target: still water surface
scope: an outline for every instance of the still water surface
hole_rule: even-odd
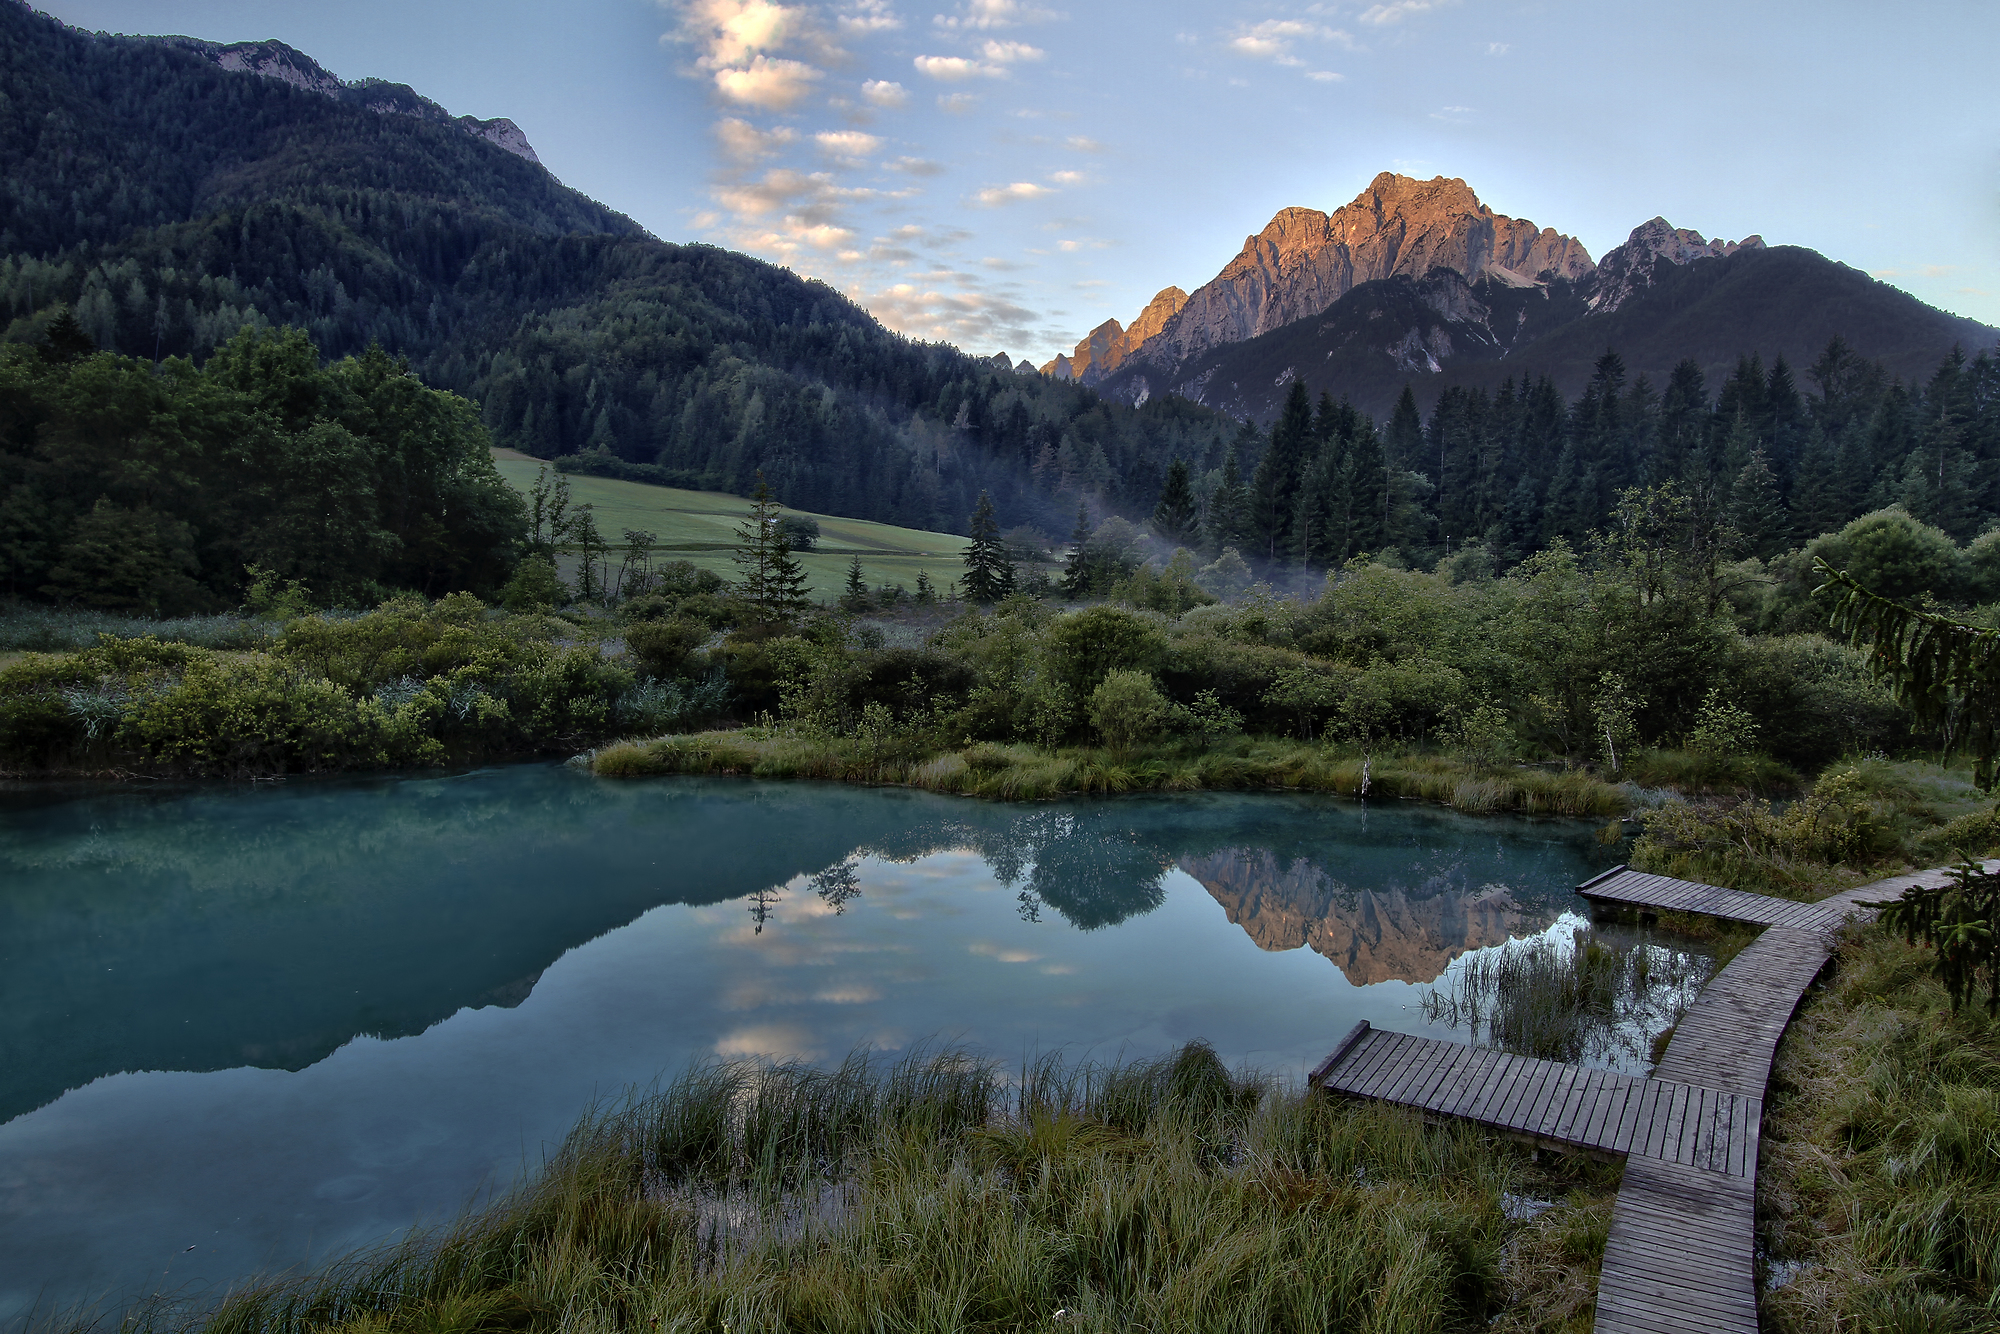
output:
[[[862,1044],[890,1053],[922,1041],[965,1042],[1009,1061],[1055,1048],[1111,1059],[1207,1038],[1227,1061],[1298,1075],[1356,1020],[1426,1032],[1418,1002],[1457,956],[1573,922],[1571,887],[1609,860],[1587,828],[1301,796],[1204,795],[1009,807],[901,791],[706,779],[613,784],[539,764],[439,778],[220,788],[12,792],[0,801],[0,1325],[36,1307],[162,1291],[204,1294],[254,1271],[294,1267],[450,1214],[529,1170],[587,1107],[703,1057],[835,1060]]]

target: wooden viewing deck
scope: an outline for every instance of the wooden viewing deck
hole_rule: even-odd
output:
[[[1619,866],[1577,889],[1588,900],[1651,912],[1700,913],[1768,928],[1705,986],[1680,1022],[1651,1079],[1638,1078],[1356,1025],[1309,1078],[1315,1088],[1414,1108],[1428,1117],[1456,1117],[1548,1147],[1626,1158],[1598,1282],[1595,1330],[1602,1334],[1754,1334],[1758,1329],[1754,1245],[1755,1176],[1763,1100],[1778,1042],[1802,997],[1830,956],[1834,931],[1865,903],[1894,899],[1914,885],[1939,883],[1949,872],[1938,870],[1887,879],[1810,904],[1639,873]]]

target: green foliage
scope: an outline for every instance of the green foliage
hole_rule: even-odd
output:
[[[1115,670],[1108,673],[1089,695],[1088,714],[1091,724],[1115,753],[1125,753],[1141,740],[1157,732],[1174,717],[1174,706],[1162,695],[1151,674],[1130,670]]]
[[[509,611],[519,613],[553,609],[568,603],[569,593],[559,576],[554,563],[545,556],[533,555],[522,560],[500,593],[501,604]]]
[[[738,545],[735,558],[741,574],[736,591],[753,622],[768,626],[785,625],[802,615],[810,604],[806,596],[804,572],[793,557],[780,523],[777,505],[759,473],[751,507],[738,531]]]
[[[686,617],[676,616],[665,619],[645,621],[632,625],[626,632],[627,648],[646,674],[658,680],[684,676],[694,654],[709,638],[710,632],[707,626]]]
[[[1876,864],[1896,847],[1880,804],[1856,768],[1824,773],[1807,795],[1777,810],[1766,800],[1670,802],[1639,815],[1643,833],[1633,847],[1632,866],[1699,882],[1798,896],[1822,885],[1828,868]]]
[[[1897,899],[1876,905],[1883,928],[1901,933],[1909,944],[1923,943],[1932,953],[1932,967],[1956,1010],[1983,988],[1989,1016],[2000,1016],[2000,874],[1990,873],[1979,863],[1968,861],[1957,867],[1945,884],[1911,886]]]
[[[1122,670],[1147,672],[1157,667],[1165,656],[1168,641],[1157,623],[1143,615],[1113,607],[1099,606],[1061,616],[1048,627],[1046,638],[1051,672],[1075,699],[1087,699],[1110,672]]]
[[[1760,727],[1749,712],[1723,697],[1720,687],[1710,691],[1695,719],[1695,725],[1688,737],[1687,749],[1698,755],[1725,758],[1747,753],[1755,749]]]
[[[1016,571],[1005,551],[991,498],[982,490],[978,505],[969,520],[970,543],[965,550],[963,585],[967,600],[979,604],[988,604],[1013,593]]]

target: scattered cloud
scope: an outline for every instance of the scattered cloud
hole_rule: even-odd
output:
[[[1464,124],[1469,122],[1469,118],[1476,113],[1475,109],[1463,106],[1444,106],[1429,114],[1431,119],[1447,123]]]
[[[1313,81],[1329,83],[1343,81],[1344,77],[1341,73],[1321,70],[1308,72],[1305,77]]]
[[[724,98],[733,103],[769,110],[788,110],[803,99],[823,76],[822,70],[804,62],[758,55],[743,67],[717,69],[713,74],[715,85]]]
[[[1066,141],[1066,146],[1075,151],[1087,153],[1097,153],[1103,151],[1103,146],[1099,141],[1083,136],[1071,136]]]
[[[902,20],[892,10],[887,0],[853,0],[837,18],[838,27],[846,33],[867,34],[902,29]]]
[[[874,106],[890,109],[900,108],[906,105],[909,99],[908,90],[898,82],[875,79],[871,79],[862,84],[862,98]]]
[[[944,164],[931,160],[904,155],[885,165],[888,169],[916,177],[934,177],[944,174],[948,169]]]
[[[947,114],[960,115],[970,112],[978,101],[977,95],[961,92],[947,95],[939,95],[935,101],[939,110]]]
[[[1066,170],[1052,173],[1048,179],[1060,185],[1074,185],[1083,183],[1086,178],[1083,173],[1071,170]]]
[[[740,119],[727,117],[714,126],[714,132],[725,156],[738,163],[749,163],[769,157],[796,140],[796,133],[788,127],[779,127],[768,132]]]
[[[858,131],[849,130],[819,132],[813,137],[821,149],[829,155],[846,159],[863,159],[871,156],[879,150],[883,142],[879,137]]]
[[[1389,26],[1400,22],[1406,18],[1420,15],[1452,4],[1456,0],[1390,0],[1371,6],[1359,15],[1359,21],[1372,26]]]
[[[769,0],[689,0],[683,7],[683,27],[681,39],[704,47],[700,62],[706,70],[737,65],[760,53],[774,52],[804,33],[811,20],[806,8],[773,3]]]
[[[1269,19],[1236,31],[1226,42],[1228,49],[1246,57],[1271,60],[1288,65],[1303,64],[1302,60],[1293,53],[1294,45],[1303,41],[1332,42],[1350,49],[1354,45],[1351,36],[1342,30],[1299,19]]]
[[[972,195],[973,202],[981,206],[990,207],[1018,201],[1035,199],[1056,193],[1048,187],[1030,182],[1017,182],[1002,186],[989,187]]]
[[[1499,42],[1489,42],[1486,49],[1489,56],[1506,56],[1511,50],[1511,43]]]
[[[1039,61],[1045,58],[1046,51],[1023,42],[988,39],[983,44],[981,50],[987,60],[1001,65],[1030,61]]]
[[[935,56],[921,55],[914,58],[913,63],[918,72],[934,80],[955,82],[978,78],[1007,78],[1007,71],[1003,66],[955,56]]]
[[[958,15],[938,15],[933,21],[940,27],[953,30],[990,30],[1060,20],[1066,15],[1015,0],[965,0]]]

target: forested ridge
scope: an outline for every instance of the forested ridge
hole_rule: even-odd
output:
[[[38,341],[57,308],[67,304],[98,347],[147,360],[204,356],[244,325],[301,327],[326,358],[350,357],[377,343],[432,384],[479,402],[496,441],[550,458],[583,452],[662,470],[683,483],[747,493],[761,468],[786,504],[936,529],[961,529],[981,489],[990,491],[1010,521],[1057,525],[1063,515],[1038,478],[1061,466],[1109,508],[1150,508],[1168,458],[1228,430],[1217,414],[1176,401],[1135,409],[1100,402],[1092,391],[1001,371],[950,348],[895,336],[829,286],[712,246],[664,244],[523,160],[446,122],[391,114],[214,64],[195,49],[159,40],[83,34],[13,4],[0,5],[0,299],[10,341]]]

